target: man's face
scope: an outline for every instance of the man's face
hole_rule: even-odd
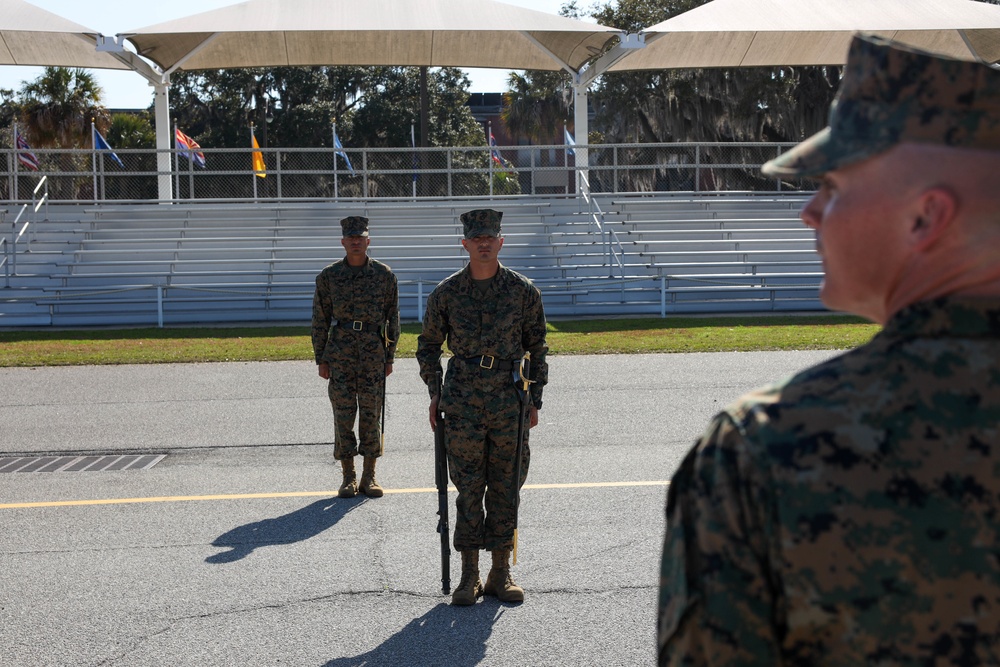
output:
[[[356,260],[362,258],[366,255],[370,242],[370,238],[365,236],[350,236],[343,237],[341,242],[347,253],[348,258]]]
[[[803,222],[816,231],[817,249],[822,259],[825,274],[820,293],[821,300],[829,309],[857,314],[881,323],[887,319],[886,302],[896,286],[908,252],[907,188],[898,175],[901,170],[894,167],[891,151],[827,173],[822,177],[819,190],[807,203],[800,213]]]
[[[469,254],[471,261],[489,263],[496,261],[500,250],[503,244],[503,238],[485,235],[470,239],[462,239],[462,245]]]

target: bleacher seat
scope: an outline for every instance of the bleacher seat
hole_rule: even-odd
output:
[[[34,223],[27,252],[18,253],[17,275],[0,295],[0,326],[79,325],[209,324],[227,322],[308,322],[315,276],[324,266],[342,257],[339,218],[360,213],[372,218],[372,256],[390,265],[399,277],[402,320],[419,320],[427,295],[440,280],[463,267],[466,256],[460,244],[462,211],[487,206],[504,210],[505,243],[500,261],[540,284],[549,316],[577,317],[770,310],[821,310],[817,291],[821,276],[812,232],[797,219],[802,195],[651,196],[647,193],[599,198],[604,217],[595,220],[583,200],[564,196],[477,200],[376,201],[299,204],[50,205],[48,219]]]

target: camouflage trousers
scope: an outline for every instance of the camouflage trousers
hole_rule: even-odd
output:
[[[369,457],[378,457],[382,455],[382,428],[381,419],[383,384],[385,380],[385,367],[383,359],[367,360],[366,364],[356,359],[350,361],[338,360],[330,361],[330,378],[328,386],[328,393],[334,416],[335,441],[334,456],[337,461],[352,458],[360,454]],[[358,437],[353,433],[356,419],[358,424]]]
[[[492,410],[478,418],[471,419],[466,415],[446,415],[445,428],[450,478],[458,491],[454,540],[456,550],[478,550],[511,549],[513,544],[515,512],[513,483],[518,421],[520,414],[520,405],[514,400],[498,410]],[[530,458],[526,423],[519,489],[526,479]]]

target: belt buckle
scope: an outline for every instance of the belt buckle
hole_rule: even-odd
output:
[[[365,324],[361,321],[353,321],[352,324],[352,329],[355,331],[362,331],[363,329],[363,324]]]
[[[480,367],[488,370],[492,370],[494,365],[495,357],[488,355],[482,355],[480,362]],[[487,359],[489,360],[487,366]]]

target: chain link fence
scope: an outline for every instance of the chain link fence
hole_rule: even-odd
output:
[[[262,201],[356,199],[573,194],[578,173],[586,173],[592,193],[756,191],[765,192],[815,189],[810,182],[769,179],[760,174],[760,166],[794,144],[766,143],[675,143],[667,144],[564,145],[499,147],[493,155],[487,147],[345,149],[341,155],[325,148],[261,148],[266,171],[254,173],[251,149],[203,149],[205,168],[176,151],[121,149],[110,151],[32,149],[41,169],[32,172],[18,161],[15,149],[0,149],[0,201],[27,202],[41,175],[47,176],[51,202],[142,201],[159,200],[163,179],[169,178],[172,200]]]

